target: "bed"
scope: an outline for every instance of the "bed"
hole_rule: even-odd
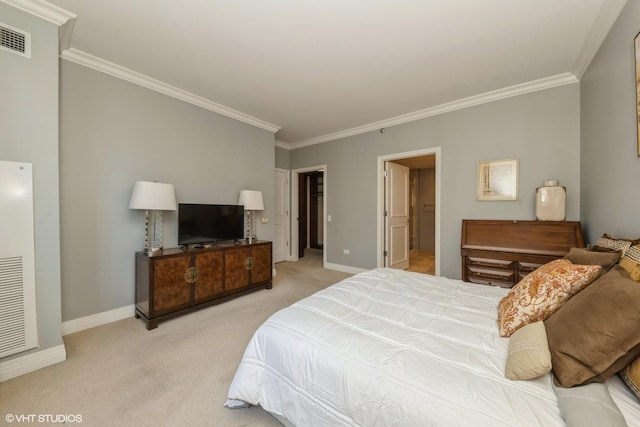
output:
[[[248,345],[229,389],[226,406],[233,408],[257,404],[287,424],[307,426],[565,426],[565,416],[560,409],[550,374],[526,381],[516,381],[504,378],[509,339],[500,337],[496,324],[497,304],[510,290],[393,269],[381,268],[358,274],[302,300],[274,314],[258,329]],[[640,425],[640,404],[619,379],[607,381],[608,390],[630,425]]]

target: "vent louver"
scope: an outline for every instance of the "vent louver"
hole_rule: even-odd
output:
[[[11,354],[12,350],[20,348],[25,346],[26,342],[23,283],[22,257],[0,258],[0,356],[7,354]]]
[[[14,28],[0,22],[0,49],[9,52],[14,53],[27,58],[31,58],[31,37],[30,33]]]

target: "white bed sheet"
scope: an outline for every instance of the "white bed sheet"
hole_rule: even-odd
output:
[[[611,396],[623,415],[629,427],[640,427],[640,401],[624,383],[622,379],[617,375],[613,375],[606,383]]]
[[[510,381],[503,376],[509,339],[499,337],[496,324],[497,302],[507,293],[506,289],[476,285],[449,279],[391,269],[378,269],[359,274],[300,301],[270,317],[256,332],[249,344],[230,387],[228,405],[237,400],[262,407],[298,426],[339,426],[343,425],[380,426],[564,426],[549,375],[530,381]]]

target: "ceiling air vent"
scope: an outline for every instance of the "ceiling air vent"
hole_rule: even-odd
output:
[[[11,27],[3,23],[0,23],[0,50],[2,50],[20,55],[29,58],[31,57],[31,37],[30,33]]]

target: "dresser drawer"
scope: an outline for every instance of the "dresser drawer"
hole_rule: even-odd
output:
[[[470,282],[488,285],[507,287],[511,287],[514,282],[516,262],[508,260],[495,259],[479,257],[467,257],[466,276]]]
[[[530,273],[545,264],[538,263],[526,262],[519,262],[518,265],[518,280],[520,280]]]
[[[507,260],[476,257],[468,256],[468,268],[484,268],[494,270],[508,270],[512,272],[514,271],[514,261]]]
[[[472,283],[480,284],[484,285],[497,286],[506,288],[510,288],[514,285],[513,281],[505,281],[501,278],[493,278],[477,276],[469,274],[468,281]]]

